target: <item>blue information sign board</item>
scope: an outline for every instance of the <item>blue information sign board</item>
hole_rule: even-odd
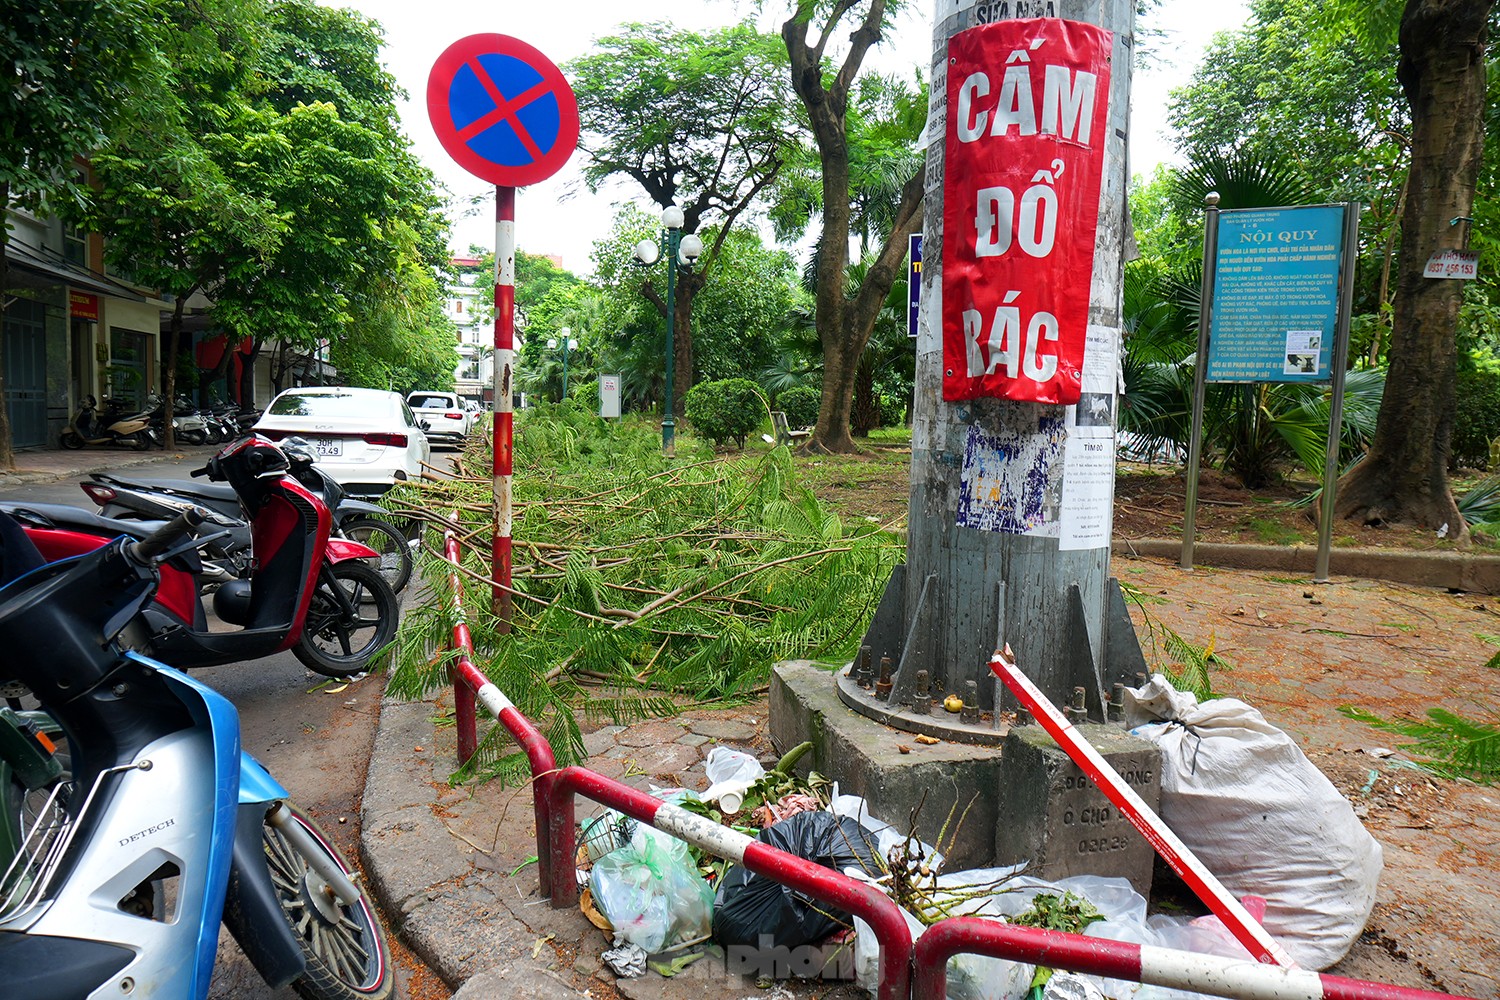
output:
[[[1315,382],[1331,380],[1331,359],[1339,308],[1345,208],[1337,205],[1284,208],[1220,211],[1217,245],[1214,252],[1214,273],[1206,380],[1216,382]]]
[[[908,334],[912,339],[917,336],[918,315],[921,293],[922,251],[922,234],[909,234],[908,308]]]

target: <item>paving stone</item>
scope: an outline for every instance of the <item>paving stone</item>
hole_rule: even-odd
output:
[[[636,769],[650,775],[678,774],[700,761],[698,749],[674,743],[633,748],[625,758],[628,763],[633,763]]]
[[[618,779],[626,772],[626,766],[623,759],[610,756],[590,760],[588,765],[589,769],[607,778]]]
[[[747,743],[754,739],[758,731],[758,726],[749,722],[733,719],[689,719],[689,726],[693,732],[715,741]]]
[[[586,753],[591,757],[599,756],[615,746],[618,733],[621,727],[608,727],[598,731],[584,735],[582,740]]]
[[[523,957],[510,964],[482,972],[467,981],[455,996],[453,1000],[510,1000],[514,997],[530,997],[539,1000],[571,1000],[583,996],[555,973],[546,969],[526,964]]]
[[[710,737],[694,733],[689,733],[675,740],[678,744],[691,747],[697,747],[702,745],[711,741]]]
[[[673,742],[683,731],[680,723],[669,720],[657,720],[634,725],[618,735],[617,742],[622,745],[637,747],[646,747]]]

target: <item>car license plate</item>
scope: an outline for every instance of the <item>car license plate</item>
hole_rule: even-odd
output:
[[[340,457],[342,453],[342,442],[337,439],[320,439],[313,440],[314,452],[320,457]]]

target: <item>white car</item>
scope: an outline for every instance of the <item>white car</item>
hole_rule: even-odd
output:
[[[317,455],[318,468],[355,495],[381,494],[398,482],[419,479],[430,456],[430,443],[416,416],[397,392],[374,389],[335,387],[302,387],[284,391],[275,398],[252,429],[276,441],[295,435],[307,440]]]
[[[407,396],[407,402],[421,420],[426,420],[428,437],[436,444],[446,444],[462,448],[474,421],[474,413],[464,406],[464,402],[455,393],[432,391],[414,391]]]

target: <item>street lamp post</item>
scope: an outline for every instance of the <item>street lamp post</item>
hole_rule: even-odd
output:
[[[663,230],[659,240],[643,239],[636,247],[634,253],[638,265],[648,267],[655,264],[665,252],[667,263],[667,286],[666,315],[667,327],[664,413],[662,427],[663,450],[669,454],[673,453],[675,424],[673,401],[673,389],[675,365],[674,335],[676,274],[678,267],[689,268],[696,262],[703,250],[702,240],[695,235],[681,232],[684,221],[684,212],[675,205],[669,205],[663,210],[661,219]]]
[[[560,338],[549,338],[546,342],[548,349],[555,349],[561,346],[563,353],[562,393],[562,400],[567,400],[567,368],[569,351],[578,347],[578,341],[571,338],[571,328],[564,327],[559,330]]]

